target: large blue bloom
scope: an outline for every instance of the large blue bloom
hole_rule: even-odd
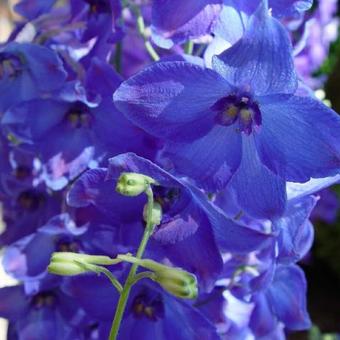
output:
[[[339,171],[340,163],[339,127],[340,119],[333,111],[315,99],[296,96],[297,80],[291,55],[291,45],[286,31],[278,21],[267,14],[267,9],[261,6],[252,17],[248,28],[243,37],[231,48],[214,58],[213,71],[185,62],[167,62],[155,64],[123,83],[113,96],[117,106],[132,121],[150,133],[167,140],[165,153],[173,162],[178,171],[195,179],[200,185],[211,190],[221,189],[228,183],[236,195],[239,205],[253,217],[268,217],[279,216],[284,211],[286,198],[285,181],[304,182],[311,178],[332,175]]]

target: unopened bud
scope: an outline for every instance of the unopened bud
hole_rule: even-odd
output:
[[[161,205],[157,202],[154,202],[152,211],[151,222],[154,226],[158,225],[161,223],[162,215],[162,209]],[[148,206],[149,205],[145,205],[144,208],[143,213],[144,221],[147,222]]]
[[[147,259],[139,259],[134,257],[130,255],[118,255],[117,257],[118,259],[132,263],[136,263],[141,266],[150,270],[153,271],[154,274],[152,279],[160,284],[162,287],[164,289],[173,295],[179,297],[179,298],[192,299],[196,298],[198,294],[198,289],[196,276],[182,269],[168,266],[164,265],[153,260]]]
[[[107,256],[101,256],[82,254],[67,252],[57,252],[52,254],[51,261],[48,267],[48,272],[58,275],[70,276],[82,274],[83,273],[96,271],[96,265],[110,265],[118,262],[114,260]]]
[[[197,297],[198,293],[197,281],[196,277],[192,274],[188,272],[181,269],[175,268],[167,267],[167,269],[155,272],[155,281],[159,283],[162,287],[164,289],[173,295],[180,298],[189,299],[193,299]]]
[[[119,178],[117,182],[116,189],[116,191],[123,195],[128,196],[137,196],[146,191],[146,190],[151,184],[155,184],[157,182],[150,177],[142,174],[136,173],[122,173]]]

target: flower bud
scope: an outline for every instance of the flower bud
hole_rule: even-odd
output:
[[[162,287],[164,289],[173,295],[182,298],[189,299],[193,299],[197,297],[198,293],[197,281],[196,276],[184,270],[164,265],[153,260],[147,259],[139,259],[128,254],[126,255],[118,255],[117,258],[124,261],[131,263],[135,263],[149,270],[153,271],[153,275],[152,280],[158,282]]]
[[[119,178],[117,182],[116,189],[116,191],[123,195],[128,196],[137,196],[146,191],[146,189],[151,185],[149,184],[154,184],[156,183],[151,177],[147,176],[137,173],[122,173]]]
[[[197,297],[198,293],[197,281],[196,277],[192,274],[181,269],[168,267],[165,270],[155,271],[155,281],[159,283],[162,287],[164,289],[173,295],[180,298],[189,299],[193,299]]]
[[[96,265],[109,265],[117,263],[117,260],[113,260],[107,256],[99,256],[66,252],[56,252],[52,254],[51,261],[48,267],[48,272],[59,275],[71,276],[81,274],[87,272],[91,272],[96,271]]]
[[[160,224],[162,217],[162,208],[160,204],[158,202],[154,202],[152,211],[151,224],[155,226]],[[148,205],[145,205],[144,208],[143,213],[144,221],[147,222],[147,215]]]

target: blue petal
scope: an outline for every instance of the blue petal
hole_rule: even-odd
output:
[[[182,241],[195,234],[200,227],[201,219],[202,212],[193,204],[189,204],[188,206],[183,208],[179,214],[174,216],[170,216],[169,221],[166,220],[160,224],[153,234],[154,239],[163,244],[174,244],[178,242]]]
[[[214,34],[226,41],[232,44],[236,43],[243,35],[248,25],[249,17],[256,9],[259,4],[258,0],[254,1],[234,0],[224,0],[224,6],[218,21],[214,30]]]
[[[71,206],[79,208],[93,205],[106,216],[110,217],[111,221],[117,224],[121,221],[130,222],[142,217],[143,215],[143,207],[146,201],[144,194],[137,197],[127,197],[119,194],[115,191],[116,181],[112,179],[107,179],[107,170],[102,168],[87,170],[73,185],[67,196],[67,203]]]
[[[169,157],[177,171],[182,174],[186,175],[195,179],[200,186],[213,191],[224,188],[240,164],[241,158],[241,135],[232,127],[224,127],[216,125],[207,135],[191,143],[172,143],[167,144],[163,155]]]
[[[183,240],[172,245],[163,245],[166,252],[166,256],[178,266],[182,267],[198,276],[200,283],[208,290],[212,289],[218,277],[222,270],[223,264],[221,256],[216,244],[208,218],[201,213],[200,225],[197,231],[191,236]]]
[[[109,160],[109,164],[107,176],[108,179],[113,179],[117,180],[122,172],[134,172],[143,174],[148,176],[154,179],[161,185],[167,187],[183,187],[183,185],[177,178],[161,168],[149,160],[144,158],[140,157],[133,153],[126,153],[114,157]]]
[[[292,265],[290,266],[278,266],[275,275],[274,280],[267,294],[271,306],[274,312],[277,316],[285,325],[288,330],[303,330],[311,327],[311,322],[306,307],[306,280],[303,272],[297,265]]]
[[[25,55],[23,56],[29,68],[29,72],[37,87],[43,92],[48,92],[60,88],[65,82],[67,74],[64,69],[61,61],[56,52],[43,46],[35,44],[24,43],[22,44],[13,43],[6,48],[6,51],[12,52]]]
[[[212,227],[213,232],[217,243],[224,251],[240,253],[247,253],[253,250],[258,250],[268,243],[272,241],[271,235],[265,234],[249,228],[230,219],[222,210],[212,203],[208,201],[204,194],[192,185],[190,185],[190,189],[193,193],[196,200],[206,212]]]
[[[277,321],[273,313],[265,294],[261,293],[255,295],[254,302],[255,302],[255,306],[252,312],[249,325],[254,334],[257,338],[261,338],[269,335],[275,329],[277,325]]]
[[[339,183],[340,183],[340,174],[334,176],[317,179],[312,179],[307,182],[302,184],[298,183],[288,182],[286,188],[287,186],[287,196],[289,200],[297,198],[301,198],[308,195],[314,194],[334,184]]]
[[[82,308],[91,316],[100,320],[112,320],[118,300],[118,293],[107,278],[102,276],[97,276],[93,273],[88,275],[84,275],[67,278],[62,285],[62,290],[67,294],[74,298],[81,308]]]
[[[21,1],[15,5],[14,9],[17,13],[26,18],[30,20],[31,20],[51,10],[52,7],[56,1],[57,0],[23,0]]]
[[[311,196],[298,200],[293,200],[287,205],[287,209],[283,217],[274,222],[274,226],[280,229],[280,233],[278,238],[279,250],[279,261],[286,263],[296,262],[302,259],[311,248],[314,238],[314,231],[312,226],[308,219],[317,201],[316,197]]]
[[[29,301],[24,292],[23,286],[14,286],[10,287],[5,287],[0,289],[0,317],[8,319],[12,321],[15,321],[27,312],[29,308]]]
[[[18,137],[24,141],[31,143],[34,140],[46,138],[46,134],[53,128],[62,122],[66,111],[69,106],[69,104],[62,102],[50,100],[35,99],[13,107],[6,112],[2,120],[2,124]]]
[[[297,87],[297,77],[295,73],[290,39],[284,27],[274,18],[268,15],[266,9],[261,5],[249,22],[249,26],[242,38],[232,47],[213,59],[213,68],[228,80],[231,84],[243,87],[252,91],[257,95],[273,94],[278,93],[286,93],[290,94],[294,93]]]
[[[213,125],[214,114],[209,109],[215,102],[229,92],[230,87],[226,81],[214,71],[186,62],[164,62],[155,64],[122,83],[113,96],[118,109],[126,115],[133,123],[142,128],[152,135],[162,138],[173,139],[193,139],[207,132]],[[195,124],[195,130],[191,127]]]
[[[240,166],[228,185],[230,185],[235,194],[240,207],[250,215],[257,218],[265,218],[269,219],[281,216],[285,209],[286,199],[285,181],[267,168],[261,161],[258,156],[254,141],[252,137],[244,136],[243,141],[242,160]]]
[[[273,15],[279,18],[286,17],[298,17],[304,12],[308,10],[312,7],[313,3],[313,0],[270,0],[269,5],[272,10]]]
[[[160,47],[167,48],[171,48],[174,43],[177,44],[193,38],[197,38],[203,35],[210,33],[217,18],[222,8],[222,0],[187,0],[184,2],[181,0],[156,0],[153,2],[152,13],[152,23],[153,39]]]
[[[111,97],[112,94],[122,81],[121,76],[115,71],[111,65],[103,61],[96,57],[91,59],[91,64],[86,73],[85,86],[87,93],[91,96],[101,95],[103,97]]]
[[[334,175],[339,173],[340,165],[340,118],[334,111],[327,107],[323,103],[311,98],[305,97],[269,96],[271,97],[261,99],[262,124],[262,128],[256,139],[260,157],[265,165],[288,181],[297,182],[306,182],[312,177],[325,177]]]

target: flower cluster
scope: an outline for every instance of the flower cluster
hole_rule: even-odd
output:
[[[315,232],[309,218],[319,197],[315,194],[340,180],[340,116],[315,97],[312,89],[322,80],[313,78],[313,73],[327,56],[327,50],[316,55],[313,46],[334,40],[325,26],[331,23],[335,5],[327,11],[323,0],[311,15],[312,0],[70,0],[60,3],[55,0],[21,0],[14,8],[21,17],[7,42],[0,47],[0,149],[0,198],[5,229],[0,235],[0,247],[4,247],[3,268],[21,284],[0,289],[0,316],[9,319],[8,339],[126,339],[282,339],[288,331],[309,329],[311,324],[306,305],[306,279],[298,263],[310,250]]]

